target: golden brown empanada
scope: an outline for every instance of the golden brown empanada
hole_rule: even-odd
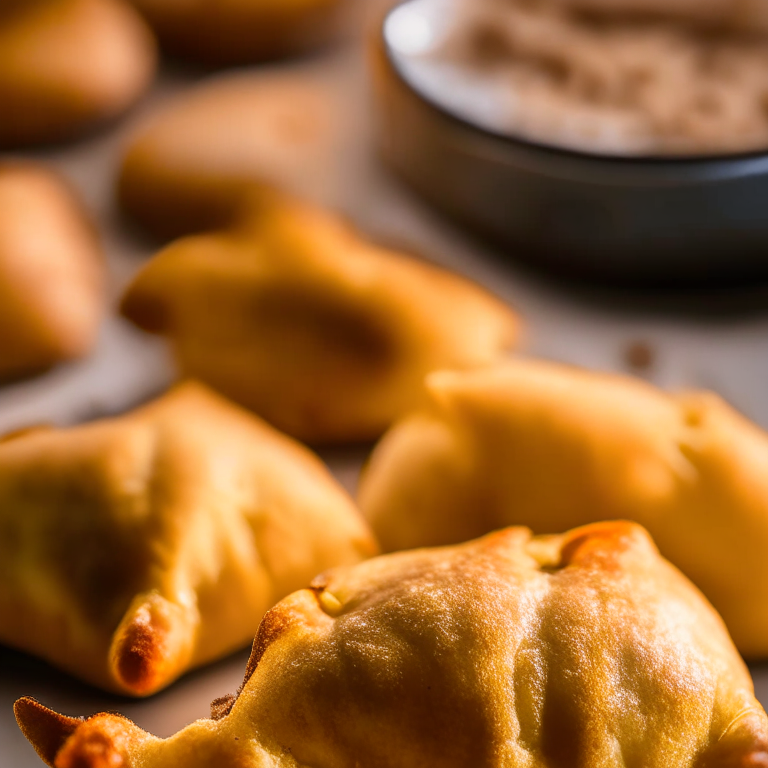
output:
[[[141,127],[130,142],[121,166],[118,194],[122,207],[153,234],[164,239],[230,225],[249,190],[268,183],[325,204],[335,202],[342,155],[350,150],[349,122],[336,86],[314,76],[281,72],[266,74],[240,74],[214,78],[182,95]]]
[[[97,334],[103,303],[103,260],[96,234],[79,201],[64,181],[45,167],[28,163],[0,163],[0,379],[42,369],[61,361],[82,356],[91,349]],[[0,110],[0,124],[4,121]]]
[[[633,523],[597,524],[559,536],[533,539],[526,529],[512,528],[462,546],[395,554],[334,571],[287,598],[266,615],[257,635],[240,694],[213,703],[213,720],[200,720],[166,741],[153,737],[118,715],[101,714],[84,721],[57,715],[28,697],[14,707],[22,730],[48,764],[57,768],[169,768],[426,768],[762,768],[768,764],[768,718],[754,697],[751,680],[719,617],[685,578],[660,557],[647,534]]]
[[[495,361],[515,338],[518,322],[512,311],[475,285],[439,269],[369,244],[334,216],[298,203],[276,200],[253,219],[230,231],[180,240],[165,249],[139,273],[123,300],[123,313],[143,329],[169,336],[182,374],[201,379],[294,436],[314,443],[375,439],[393,420],[421,402],[425,374],[442,367],[468,368]]]
[[[614,375],[587,372],[553,364],[521,360],[476,373],[438,373],[429,380],[431,406],[397,424],[378,446],[360,486],[359,502],[386,550],[459,542],[514,522],[544,534],[603,519],[631,519],[647,527],[662,552],[698,586],[721,613],[741,653],[751,657],[768,657],[768,436],[710,393],[666,394],[641,381]]]
[[[248,643],[266,609],[329,566],[357,562],[376,551],[372,537],[344,491],[311,452],[197,384],[189,383],[131,414],[71,429],[32,431],[0,443],[0,642],[35,654],[81,678],[106,689],[136,695],[152,694],[192,667],[209,662]]]
[[[302,53],[325,45],[340,37],[346,26],[347,17],[357,4],[352,0],[182,0],[132,0],[153,26],[166,50],[175,55],[213,66],[245,64]]]
[[[70,139],[119,114],[134,102],[150,83],[155,71],[155,49],[153,35],[137,12],[121,0],[13,0],[9,3],[0,3],[0,147],[17,147]]]

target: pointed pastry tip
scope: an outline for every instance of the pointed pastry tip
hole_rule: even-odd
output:
[[[132,768],[125,749],[141,732],[129,721],[118,715],[102,714],[86,720],[72,718],[61,715],[49,709],[30,697],[24,697],[15,703],[14,710],[19,727],[45,763],[52,768]]]
[[[110,657],[112,673],[118,686],[127,693],[139,697],[151,695],[167,685],[188,665],[191,657],[199,616],[195,610],[189,610],[168,601],[155,592],[135,598],[114,636]]]
[[[140,275],[127,291],[120,303],[119,310],[120,314],[146,332],[160,334],[167,328],[169,322],[168,308],[163,300],[157,293],[153,282],[150,278],[154,278],[154,273],[149,276]]]
[[[622,520],[613,520],[586,525],[568,532],[564,538],[561,557],[563,566],[573,563],[601,562],[605,564],[615,561],[629,550],[657,550],[646,530],[635,522]]]
[[[49,766],[53,766],[57,755],[68,739],[72,736],[83,721],[61,715],[47,708],[31,697],[23,697],[14,704],[14,712],[18,724],[24,735],[32,745],[43,761]]]
[[[756,707],[748,707],[731,723],[712,748],[696,768],[768,768],[768,720],[763,710]]]

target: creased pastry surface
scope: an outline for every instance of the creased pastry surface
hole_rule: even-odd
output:
[[[356,562],[376,551],[373,539],[345,492],[310,452],[199,385],[188,383],[132,414],[67,430],[38,430],[0,441],[0,641],[38,655],[95,685],[125,693],[145,696],[167,685],[185,671],[248,644],[267,608],[329,566]]]
[[[313,443],[374,440],[397,418],[424,400],[424,378],[430,372],[444,367],[465,368],[486,365],[501,358],[519,335],[519,321],[515,313],[490,293],[457,275],[369,242],[338,217],[319,208],[277,195],[257,196],[252,213],[230,230],[181,239],[164,249],[139,273],[123,298],[123,313],[143,329],[168,336],[182,374],[198,378],[295,437]]]
[[[359,501],[386,551],[459,542],[511,524],[523,524],[542,534],[607,519],[631,519],[647,527],[663,554],[693,580],[722,615],[741,653],[753,657],[768,657],[768,455],[768,436],[712,393],[669,394],[632,378],[584,371],[542,362],[518,360],[477,372],[435,374],[430,381],[431,405],[396,425],[377,447],[361,486]]]
[[[47,761],[59,768],[97,764],[82,761],[92,748],[121,768],[166,768],[170,766],[238,768],[420,768],[626,768],[731,768],[768,765],[768,720],[753,695],[751,681],[718,616],[681,574],[661,559],[645,531],[630,522],[596,524],[561,536],[534,538],[524,529],[509,529],[458,547],[402,553],[331,571],[268,612],[256,638],[243,689],[235,699],[214,702],[215,720],[199,721],[168,740],[156,739],[115,715],[100,715],[84,722],[63,719],[28,698],[16,703],[20,724]]]

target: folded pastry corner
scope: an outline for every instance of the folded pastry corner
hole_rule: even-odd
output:
[[[155,692],[180,675],[193,664],[195,638],[200,630],[201,618],[197,605],[180,605],[165,598],[156,591],[136,596],[114,634],[109,652],[109,666],[112,675],[120,686],[139,695],[145,695]]]
[[[310,442],[370,441],[424,398],[424,377],[438,368],[470,368],[496,362],[516,340],[520,326],[516,314],[502,302],[471,282],[431,265],[369,243],[336,216],[277,194],[260,196],[255,210],[231,230],[181,239],[163,250],[139,273],[123,299],[122,312],[142,329],[169,336],[182,375],[197,377],[290,434]]]
[[[510,528],[460,546],[398,553],[329,572],[281,602],[266,615],[257,634],[243,684],[238,694],[213,703],[213,718],[196,722],[167,740],[155,738],[119,716],[102,714],[83,721],[57,715],[28,697],[16,703],[18,723],[45,762],[56,768],[145,768],[233,766],[240,768],[291,768],[365,765],[386,768],[477,768],[567,766],[673,768],[763,768],[768,765],[768,718],[755,698],[749,674],[715,611],[677,570],[661,558],[646,531],[631,522],[599,523],[561,535],[534,538],[525,528]]]
[[[65,430],[34,430],[0,443],[0,642],[37,655],[80,678],[108,690],[142,697],[156,692],[193,667],[209,662],[248,643],[266,609],[321,571],[335,565],[354,563],[376,553],[376,543],[346,493],[311,452],[196,383],[185,383],[158,400],[127,415]]]
[[[768,436],[712,393],[667,394],[644,382],[624,376],[590,372],[551,363],[517,360],[479,371],[438,373],[429,379],[430,404],[395,425],[377,447],[360,484],[359,503],[385,550],[456,543],[511,524],[525,525],[542,534],[608,519],[630,519],[646,526],[665,556],[699,587],[723,617],[740,651],[748,657],[768,657]]]

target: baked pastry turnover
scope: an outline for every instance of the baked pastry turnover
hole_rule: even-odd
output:
[[[38,429],[0,442],[0,642],[34,654],[91,683],[113,691],[141,696],[156,692],[190,668],[209,662],[248,643],[267,608],[329,566],[356,563],[375,552],[374,541],[346,494],[312,453],[199,385],[189,383],[131,414],[65,430]]]
[[[0,148],[17,147],[66,140],[75,137],[124,111],[143,93],[154,75],[156,60],[154,37],[136,11],[120,0],[1,0],[0,5]]]
[[[129,143],[121,168],[117,194],[124,209],[155,236],[164,239],[231,225],[249,190],[269,184],[324,204],[335,204],[342,195],[336,186],[343,177],[343,156],[349,162],[351,135],[350,116],[346,114],[338,87],[317,76],[283,72],[256,75],[252,73],[216,77],[180,96],[141,126]]]
[[[710,393],[667,394],[640,381],[619,376],[581,371],[548,363],[517,361],[488,370],[464,373],[436,373],[429,381],[431,405],[397,424],[377,448],[362,481],[359,502],[386,550],[459,542],[514,522],[544,534],[603,519],[633,519],[647,528],[665,556],[685,573],[704,593],[721,614],[740,651],[748,657],[768,657],[768,436]]]
[[[91,349],[97,334],[103,303],[103,259],[97,236],[80,202],[66,183],[57,175],[42,166],[29,163],[0,163],[0,379],[40,370],[59,362],[84,355]],[[4,114],[0,109],[0,125]]]
[[[300,53],[320,47],[340,37],[346,26],[347,17],[357,4],[349,0],[214,0],[131,0],[141,10],[157,32],[162,44],[170,53],[192,60],[215,66],[251,63]]]
[[[518,321],[510,309],[475,285],[439,269],[368,243],[333,215],[277,197],[233,230],[179,240],[157,255],[134,280],[123,300],[123,313],[145,330],[169,336],[182,374],[198,378],[261,415],[282,430],[309,442],[342,442],[376,438],[394,420],[418,404],[423,396],[424,376],[441,367],[467,368],[496,361],[517,336]]]
[[[213,702],[213,719],[198,721],[166,741],[153,737],[118,715],[103,714],[84,721],[57,715],[28,697],[14,707],[21,728],[47,764],[59,768],[110,766],[117,768],[306,768],[595,768],[759,768],[768,765],[768,719],[753,695],[752,683],[718,616],[686,579],[659,556],[648,535],[635,524],[620,522],[594,525],[559,536],[533,539],[527,529],[513,528],[458,547],[395,554],[334,571],[284,600],[266,615],[257,635],[240,694]]]

